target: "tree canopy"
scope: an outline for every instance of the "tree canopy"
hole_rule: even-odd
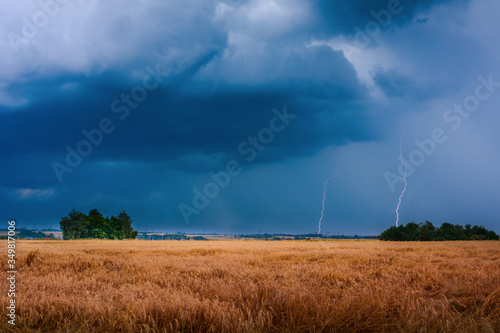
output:
[[[499,236],[493,231],[488,230],[482,226],[472,225],[468,224],[464,227],[460,225],[455,225],[445,222],[437,229],[431,222],[427,221],[419,224],[412,222],[397,227],[393,226],[381,233],[378,238],[381,240],[392,241],[433,241],[456,240],[499,240]]]
[[[130,217],[123,211],[118,216],[104,217],[96,208],[89,211],[88,215],[73,209],[67,217],[63,217],[60,221],[60,226],[63,233],[63,239],[67,240],[72,239],[90,238],[109,239],[133,239],[137,237],[138,232],[133,229],[131,225],[132,221]]]

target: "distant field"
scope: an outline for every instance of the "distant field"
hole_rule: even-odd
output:
[[[52,233],[56,238],[62,239],[62,232],[50,231],[46,232],[48,231],[43,231],[44,234],[48,236]]]
[[[62,239],[62,232],[60,231],[43,231],[44,234],[48,237],[51,233],[57,238]],[[7,236],[7,231],[0,231],[0,237],[3,236],[3,237]]]
[[[18,241],[17,322],[15,330],[6,322],[6,281],[1,278],[2,294],[0,332],[161,332],[184,331],[225,332],[500,332],[500,241],[440,242],[320,241],[211,241],[207,242],[185,241],[44,241]],[[0,264],[7,271],[7,255],[6,240],[0,244]]]

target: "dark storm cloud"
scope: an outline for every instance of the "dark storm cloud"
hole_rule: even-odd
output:
[[[325,231],[342,233],[377,233],[391,224],[397,195],[386,188],[383,172],[398,167],[400,131],[405,129],[404,151],[413,151],[412,140],[426,138],[433,127],[442,126],[442,113],[469,93],[468,86],[475,83],[477,76],[496,72],[499,49],[491,41],[495,39],[497,4],[481,1],[400,1],[401,11],[390,16],[390,23],[373,36],[368,47],[355,46],[356,27],[365,31],[367,23],[379,22],[373,12],[381,14],[398,1],[383,0],[369,1],[237,0],[219,1],[161,0],[127,4],[117,1],[81,1],[64,6],[37,34],[13,50],[8,39],[0,39],[0,143],[0,200],[2,216],[36,224],[42,221],[53,226],[74,207],[83,211],[97,207],[109,216],[126,208],[140,230],[153,227],[178,232],[186,227],[177,206],[182,202],[191,204],[194,188],[200,189],[211,180],[207,171],[219,171],[233,158],[244,162],[237,145],[269,125],[274,108],[297,116],[251,163],[242,165],[242,171],[193,221],[193,227],[210,231],[231,231],[308,232],[315,231],[324,181],[340,162],[339,176],[329,186],[325,212]],[[414,173],[401,213],[405,220],[444,218],[456,222],[475,215],[474,209],[462,209],[458,215],[452,212],[458,197],[467,195],[473,204],[482,202],[479,220],[489,222],[498,210],[487,207],[498,192],[484,184],[494,184],[497,176],[478,171],[473,181],[454,188],[473,168],[464,163],[467,142],[475,142],[475,167],[498,162],[494,144],[486,145],[479,134],[498,122],[494,97],[480,106],[486,110],[465,121],[455,144],[452,137]],[[65,164],[67,146],[74,149],[85,137],[81,131],[96,129],[103,118],[109,118],[114,128],[60,184],[51,165],[54,160]],[[30,18],[41,8],[36,2],[9,2],[0,8],[0,36],[22,32],[23,16]],[[144,77],[159,70],[158,86],[147,92],[147,97],[132,108],[123,97],[144,86]],[[440,178],[457,192],[450,197],[435,182]],[[493,133],[489,143],[499,140]],[[148,76],[148,85],[156,81]]]
[[[389,25],[403,26],[412,21],[416,15],[436,5],[451,3],[458,4],[466,3],[470,0],[371,0],[373,1],[357,0],[344,1],[342,0],[317,0],[317,8],[323,18],[324,25],[330,28],[329,33],[333,34],[339,34],[354,35],[357,31],[353,29],[357,27],[364,31],[366,23],[379,19],[382,23],[387,20]]]
[[[5,112],[0,115],[1,121],[0,135],[16,142],[15,146],[6,147],[1,154],[5,157],[11,157],[16,154],[38,153],[52,155],[61,155],[67,145],[75,149],[76,144],[84,138],[82,130],[90,131],[98,126],[99,120],[106,117],[113,120],[117,131],[105,137],[102,145],[96,148],[90,158],[144,161],[181,159],[174,164],[179,167],[184,156],[196,154],[206,155],[219,153],[235,154],[238,143],[258,131],[270,121],[271,109],[286,107],[302,121],[285,133],[274,143],[272,152],[260,160],[278,159],[310,154],[329,144],[370,138],[361,119],[363,103],[352,103],[356,99],[364,99],[365,90],[358,83],[353,68],[338,51],[334,51],[325,46],[312,46],[304,50],[293,49],[283,54],[269,52],[254,60],[263,64],[274,63],[278,68],[263,85],[223,84],[211,83],[229,71],[236,77],[245,75],[246,67],[235,68],[225,64],[217,55],[209,54],[182,72],[162,80],[162,84],[134,109],[121,100],[114,108],[110,108],[110,101],[115,95],[119,101],[122,93],[129,94],[131,87],[141,82],[110,73],[93,78],[65,78],[78,87],[75,91],[63,95],[60,87],[64,78],[34,82],[22,89],[30,91],[32,103],[17,112]],[[112,111],[121,107],[127,109],[127,119],[119,120],[120,114]],[[204,68],[212,61],[214,65],[203,73]]]
[[[25,96],[30,102],[18,112],[2,113],[2,136],[17,141],[16,147],[8,147],[1,152],[7,157],[17,154],[31,153],[60,154],[62,147],[75,144],[82,139],[81,130],[94,128],[100,119],[109,115],[109,99],[133,88],[137,81],[122,75],[133,71],[142,73],[135,56],[137,49],[151,51],[145,60],[164,60],[166,65],[178,73],[168,80],[132,113],[131,120],[117,123],[117,130],[102,146],[97,148],[92,158],[152,160],[178,158],[195,154],[233,153],[235,144],[249,134],[263,126],[271,108],[287,106],[299,115],[303,121],[275,143],[282,151],[272,151],[275,158],[313,153],[328,144],[371,138],[371,134],[361,120],[368,121],[363,115],[365,91],[356,78],[356,73],[340,52],[323,46],[294,47],[292,43],[305,38],[301,33],[287,32],[276,44],[273,36],[264,41],[264,51],[222,56],[227,43],[220,23],[214,23],[207,19],[213,10],[207,5],[197,12],[186,10],[175,2],[167,6],[154,6],[141,10],[149,19],[139,24],[130,13],[121,13],[103,21],[96,15],[82,30],[98,44],[109,42],[104,49],[91,48],[88,59],[105,71],[98,75],[56,75],[49,79],[37,79],[33,72],[30,84],[11,84],[9,93]],[[320,2],[319,10],[334,27],[335,34],[372,19],[370,11],[383,9],[387,2]],[[374,79],[389,96],[400,95],[410,81],[401,76],[389,78],[388,72],[379,71]],[[405,15],[398,16],[398,22],[403,22],[419,10],[437,3],[436,1],[406,2]],[[111,57],[114,44],[131,53],[116,61]],[[183,8],[184,20],[179,20],[169,11]],[[103,30],[99,35],[88,30],[92,26]],[[69,83],[77,87],[66,91],[60,88]],[[160,21],[162,17],[167,17],[163,26],[151,24]],[[22,127],[22,132],[13,130]],[[54,70],[64,73],[64,69]],[[326,120],[335,118],[335,122]]]
[[[416,81],[412,76],[401,72],[393,68],[389,69],[379,68],[372,71],[373,79],[377,86],[380,87],[385,95],[390,98],[404,98],[408,100],[420,101],[429,99],[438,95],[443,92],[433,86],[425,85]]]

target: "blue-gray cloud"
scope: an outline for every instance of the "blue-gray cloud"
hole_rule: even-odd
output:
[[[96,207],[111,215],[126,208],[141,229],[154,227],[180,230],[186,227],[177,208],[180,202],[191,203],[194,188],[202,188],[210,179],[207,172],[222,170],[230,159],[244,161],[237,146],[267,126],[275,108],[297,116],[250,164],[242,164],[242,173],[193,221],[193,228],[221,231],[292,231],[305,232],[314,231],[322,185],[340,159],[343,169],[329,191],[326,226],[338,223],[331,232],[376,233],[392,222],[394,194],[386,187],[383,172],[397,168],[401,129],[405,131],[405,148],[411,152],[413,138],[423,139],[434,127],[443,126],[442,113],[469,94],[479,75],[493,74],[500,81],[496,61],[499,49],[490,42],[498,23],[490,15],[499,6],[479,0],[377,1],[321,1],[286,0],[207,1],[153,1],[136,7],[117,2],[81,1],[65,5],[31,36],[23,36],[23,25],[43,9],[36,2],[8,3],[0,12],[0,60],[4,65],[0,78],[0,175],[0,210],[4,219],[15,216],[29,223],[57,224],[58,219],[72,208],[86,210]],[[442,146],[416,172],[409,202],[401,208],[406,220],[441,218],[460,219],[474,216],[472,209],[455,214],[450,209],[458,199],[451,194],[445,201],[435,182],[437,173],[451,186],[445,172],[454,161],[457,177],[473,170],[453,149],[464,148],[465,136],[482,143],[476,127],[486,129],[495,121],[494,96],[480,106],[492,112],[478,112]],[[71,172],[64,173],[62,184],[54,172],[53,162],[66,163],[67,147],[74,149],[86,137],[81,131],[97,129],[102,119],[110,119],[113,128]],[[358,28],[366,34],[367,23],[381,25],[365,48],[355,43]],[[499,193],[478,180],[458,188],[457,192],[474,191],[474,184],[481,184],[483,203]],[[490,145],[474,157],[485,163],[500,160]],[[483,204],[479,220],[470,223],[490,223],[497,210]],[[13,46],[12,32],[26,39]],[[143,89],[148,97],[129,97]],[[392,10],[389,23],[383,25],[384,15]],[[450,156],[447,162],[438,156]]]

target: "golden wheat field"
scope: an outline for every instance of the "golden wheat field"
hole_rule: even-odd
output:
[[[500,332],[500,241],[466,242],[410,242],[402,243],[371,241],[216,241],[87,241],[17,241],[17,267],[16,328],[9,325],[6,318],[7,290],[6,280],[2,279],[2,305],[0,331],[5,332],[334,332]],[[7,271],[6,241],[2,241],[0,264]]]

